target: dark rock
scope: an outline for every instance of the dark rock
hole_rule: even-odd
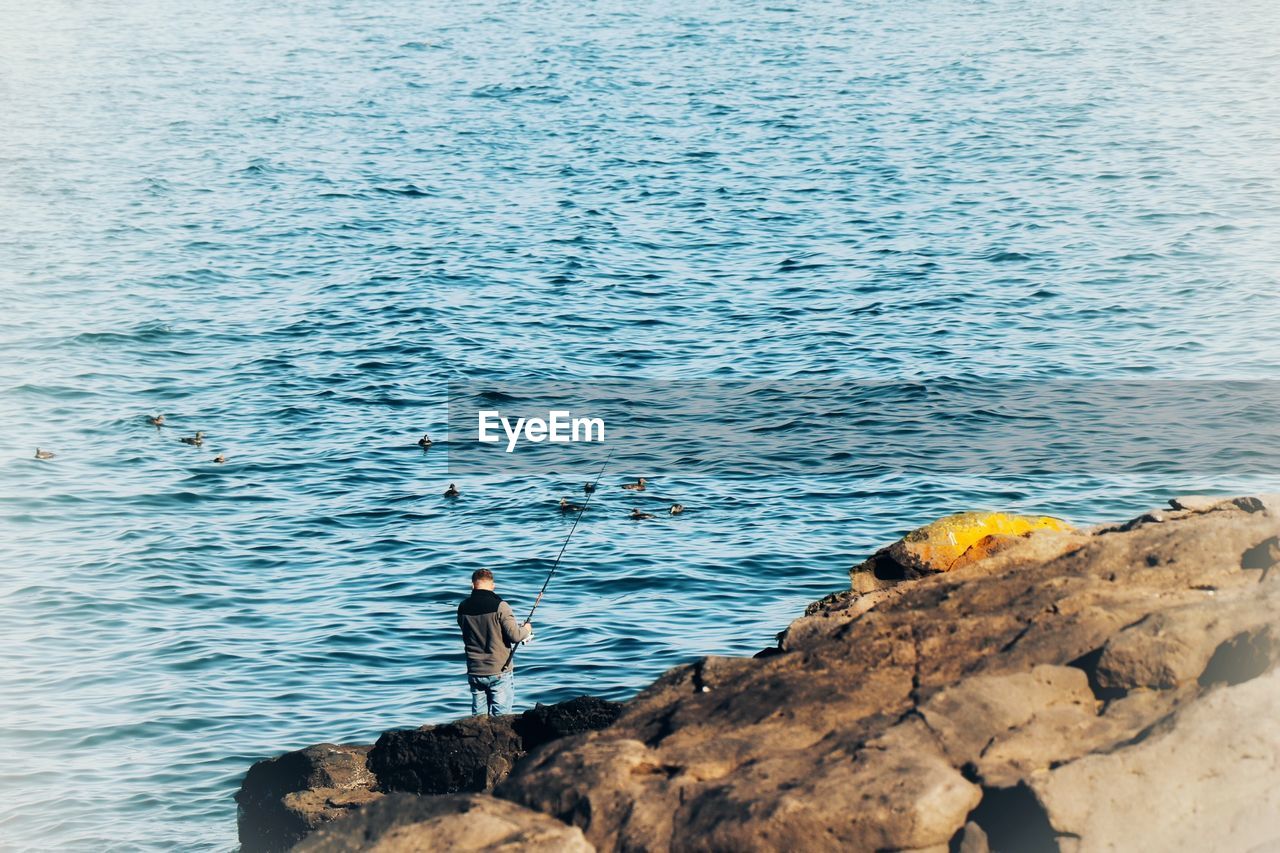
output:
[[[1268,571],[1280,562],[1280,538],[1272,536],[1246,550],[1241,557],[1241,568],[1248,570],[1259,570]]]
[[[426,794],[446,794],[462,792],[487,792],[508,775],[517,761],[530,751],[558,738],[605,728],[616,720],[622,707],[619,703],[584,696],[549,706],[539,705],[521,714],[499,717],[473,717],[452,723],[384,733],[369,753],[369,764],[376,776],[381,790]]]
[[[605,728],[618,718],[621,704],[586,696],[551,705],[539,705],[519,715],[468,718],[448,724],[385,732],[374,746],[337,746],[323,744],[256,763],[250,770],[236,796],[239,807],[239,831],[244,853],[286,849],[320,825],[346,815],[390,790],[429,795],[488,791],[509,774],[515,763],[531,750],[562,737]]]
[[[521,739],[523,751],[528,752],[548,742],[571,735],[607,728],[617,720],[623,708],[622,704],[588,696],[583,696],[552,705],[538,705],[515,718],[514,726]]]
[[[365,764],[369,746],[341,746],[321,744],[255,763],[248,772],[237,794],[239,839],[243,853],[285,849],[320,824],[340,817],[357,807],[380,797],[373,789],[376,780]]]
[[[473,717],[442,725],[424,726],[416,730],[396,730],[384,732],[370,751],[369,763],[383,791],[399,791],[420,794],[444,794],[487,791],[507,775],[524,752],[521,739],[514,727],[515,716],[499,717]]]
[[[579,830],[544,815],[508,802],[477,794],[425,797],[401,793],[390,795],[341,821],[318,830],[293,848],[294,853],[352,853],[375,850],[379,853],[419,853],[432,850],[465,851],[504,851],[508,853],[589,853],[594,850]]]

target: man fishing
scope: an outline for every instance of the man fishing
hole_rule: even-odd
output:
[[[494,576],[488,569],[478,569],[472,575],[472,590],[470,596],[459,604],[457,616],[465,648],[473,714],[495,716],[512,713],[515,698],[513,669],[514,647],[533,638],[533,629],[530,621],[519,626],[510,606],[494,592]]]

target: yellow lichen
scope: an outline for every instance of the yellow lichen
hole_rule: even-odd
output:
[[[1021,536],[1037,530],[1069,531],[1071,526],[1059,519],[1047,516],[1031,517],[998,512],[964,512],[942,518],[909,533],[899,545],[919,563],[938,571],[945,571],[972,545],[987,536]]]

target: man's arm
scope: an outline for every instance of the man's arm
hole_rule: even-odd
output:
[[[533,633],[530,625],[519,626],[510,607],[505,601],[499,604],[498,613],[505,643],[508,647],[512,647],[528,638]]]

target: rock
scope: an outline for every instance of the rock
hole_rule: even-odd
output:
[[[1229,497],[1196,495],[1182,496],[1169,500],[1170,507],[1176,510],[1184,510],[1195,513],[1201,513],[1229,509],[1233,507],[1250,513],[1266,511],[1268,507],[1278,506],[1277,495]]]
[[[1032,738],[1031,749],[1009,748],[1025,732],[1050,726],[1084,730],[1096,717],[1096,700],[1083,670],[1066,666],[1036,665],[1030,671],[976,676],[940,691],[919,707],[917,711],[937,739],[948,759],[957,767],[970,767],[986,784],[1009,785],[1040,761],[1044,767],[1070,754],[1046,753],[1043,737]],[[1073,742],[1070,738],[1062,738],[1060,743],[1070,751]]]
[[[1071,527],[1059,519],[1048,517],[1029,517],[997,512],[964,512],[943,518],[910,532],[899,541],[881,550],[851,570],[851,588],[858,593],[869,592],[902,580],[918,578],[927,574],[950,571],[970,547],[977,546],[979,551],[967,562],[975,562],[987,553],[993,553],[1009,544],[1008,540],[1039,530],[1066,531]]]
[[[286,849],[321,824],[340,818],[391,790],[420,794],[443,794],[490,791],[527,752],[563,736],[607,727],[618,717],[621,704],[586,696],[551,705],[539,705],[521,714],[498,717],[474,717],[448,724],[385,732],[373,747],[320,745],[257,763],[250,769],[237,794],[240,839],[245,853]]]
[[[622,710],[622,704],[588,696],[581,696],[553,705],[539,704],[520,715],[514,724],[522,742],[522,747],[525,753],[553,740],[575,734],[607,728],[616,721]]]
[[[318,825],[342,816],[357,807],[377,799],[381,795],[373,790],[376,780],[365,764],[369,746],[344,746],[321,744],[255,763],[248,772],[237,795],[239,839],[243,853],[284,849]]]
[[[590,853],[594,850],[579,831],[544,815],[501,800],[478,794],[426,797],[400,793],[390,795],[340,822],[320,829],[293,848],[296,853],[418,853],[431,850],[468,851],[497,851],[504,853]]]
[[[1198,513],[1208,512],[1230,501],[1230,497],[1196,495],[1180,496],[1169,501],[1170,507],[1176,510],[1183,510]]]
[[[947,572],[958,577],[992,574],[1019,566],[1044,563],[1082,547],[1090,538],[1079,531],[1039,529],[1020,536],[990,535],[984,537],[965,550]],[[823,641],[846,624],[885,602],[894,599],[911,587],[907,584],[892,582],[870,592],[860,594],[851,590],[832,594],[808,606],[803,617],[795,621],[779,637],[779,647],[784,650],[794,650]]]
[[[873,556],[900,568],[901,576],[867,593],[853,588],[818,601],[780,637],[779,649],[758,658],[710,657],[671,669],[621,709],[585,699],[500,720],[476,720],[385,735],[369,761],[389,787],[494,786],[494,795],[522,808],[493,814],[489,797],[385,798],[320,831],[357,846],[316,849],[445,849],[466,844],[537,846],[527,809],[544,814],[555,832],[576,828],[599,850],[684,851],[896,849],[922,851],[1177,849],[1276,849],[1280,833],[1280,723],[1273,713],[1280,687],[1280,520],[1276,498],[1186,500],[1119,525],[1087,530],[982,531],[982,518],[952,517]],[[296,793],[314,775],[307,765],[271,789]]]
[[[1237,663],[1245,672],[1223,674],[1219,680],[1240,681],[1258,675],[1257,671],[1249,674],[1248,656],[1255,658],[1254,668],[1268,665],[1272,642],[1269,627],[1280,604],[1273,587],[1268,585],[1255,596],[1220,602],[1206,594],[1201,600],[1149,615],[1108,639],[1098,662],[1096,674],[1100,686],[1125,690],[1140,688],[1173,688],[1207,676],[1211,659],[1234,643],[1240,647]],[[1244,651],[1250,644],[1258,646],[1256,651]]]
[[[1280,791],[1280,726],[1261,698],[1240,701],[1234,734],[1208,726],[1218,706],[1207,701],[1270,678],[1280,654],[1280,572],[1268,571],[1280,554],[1280,523],[1265,504],[1228,500],[1205,513],[1178,509],[1091,531],[1043,529],[1026,535],[984,532],[965,519],[927,528],[910,546],[956,530],[955,547],[885,549],[905,577],[882,589],[831,595],[787,629],[777,654],[755,659],[709,658],[671,670],[630,702],[612,727],[551,742],[520,762],[494,794],[574,825],[600,850],[960,849],[1235,849],[1268,841],[1270,829],[1249,827],[1244,816],[1278,814],[1272,791]],[[1215,784],[1192,766],[1197,755],[1231,794],[1231,802],[1207,793],[1197,808],[1181,794]],[[1174,831],[1161,826],[1164,811],[1147,808],[1146,788],[1181,808]]]
[[[984,830],[974,822],[970,821],[963,829],[958,846],[958,853],[990,853],[989,840]]]
[[[383,790],[408,792],[418,794],[442,794],[489,791],[497,782],[506,777],[524,751],[521,740],[514,726],[514,716],[492,718],[480,716],[441,725],[428,725],[415,730],[395,730],[384,732],[370,751],[369,762]]]
[[[1063,847],[1073,850],[1248,850],[1280,843],[1280,746],[1273,712],[1280,698],[1280,673],[1273,671],[1248,682],[1210,692],[1178,712],[1151,734],[1123,749],[1090,755],[1051,771],[1033,775],[1031,785],[1055,832],[1070,839]]]
[[[550,741],[569,735],[605,728],[616,720],[623,707],[618,703],[585,696],[548,706],[540,705],[521,714],[501,717],[474,717],[448,724],[422,727],[416,730],[388,731],[381,736],[369,754],[369,765],[377,777],[382,790],[426,794],[445,794],[461,792],[487,792],[508,775],[515,763],[528,752]]]

